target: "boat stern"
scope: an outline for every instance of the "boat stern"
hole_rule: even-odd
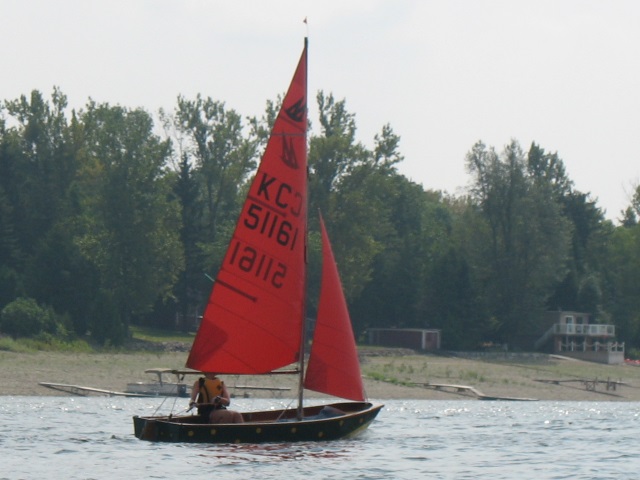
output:
[[[138,416],[137,415],[133,417],[134,427],[134,433],[137,438],[141,440],[154,441],[158,441],[158,433],[156,420]]]

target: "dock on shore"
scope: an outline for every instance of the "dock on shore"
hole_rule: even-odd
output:
[[[538,401],[534,398],[510,397],[486,395],[478,389],[472,386],[449,384],[419,383],[413,384],[425,388],[431,388],[436,390],[445,391],[455,394],[466,396],[470,394],[479,400],[510,401]]]

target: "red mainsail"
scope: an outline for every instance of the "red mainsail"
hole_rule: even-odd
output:
[[[303,325],[306,266],[305,258],[307,217],[307,47],[306,42],[295,73],[274,125],[259,167],[250,189],[221,268],[216,279],[197,334],[186,365],[196,370],[230,374],[252,374],[265,373],[298,361],[300,354],[300,343]]]
[[[317,316],[310,356],[304,383],[305,388],[339,397],[361,402],[365,398],[356,346],[346,302],[334,257],[324,223],[321,216],[320,221],[322,236],[322,250],[323,256],[321,289]]]

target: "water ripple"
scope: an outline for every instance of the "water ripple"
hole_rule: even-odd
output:
[[[149,478],[170,479],[212,472],[226,480],[256,478],[261,480],[289,478],[322,479],[476,479],[480,478],[503,479],[628,479],[637,477],[635,466],[640,463],[640,455],[634,447],[640,435],[640,405],[630,403],[531,402],[425,401],[388,401],[380,416],[362,436],[356,439],[322,443],[247,445],[212,445],[156,444],[137,440],[133,435],[132,415],[156,411],[157,405],[148,399],[51,397],[4,397],[0,410],[0,453],[3,474],[11,472],[10,478],[50,477],[52,472],[68,472],[65,478],[74,479]],[[238,408],[247,410],[270,406],[269,400],[237,400]]]

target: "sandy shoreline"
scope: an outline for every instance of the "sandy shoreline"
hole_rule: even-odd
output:
[[[372,355],[361,355],[363,374],[368,397],[375,400],[396,399],[426,399],[447,400],[477,397],[472,391],[458,391],[452,388],[436,389],[424,385],[437,384],[470,386],[486,395],[494,397],[510,397],[557,401],[640,401],[640,367],[621,365],[603,365],[551,357],[533,361],[511,358],[491,361],[409,353],[400,350],[396,354]],[[185,352],[90,354],[76,354],[47,352],[23,353],[0,351],[0,395],[23,396],[49,396],[66,394],[40,386],[39,382],[65,383],[115,391],[124,391],[128,382],[154,380],[144,370],[150,368],[182,368],[186,357]],[[243,388],[248,386],[290,388],[292,393],[286,392],[278,394],[284,397],[295,395],[297,377],[288,375],[271,376],[226,376],[224,379],[232,394],[270,397],[276,394],[267,390],[254,390]],[[540,382],[558,380],[557,384]],[[315,396],[310,391],[306,397]]]

